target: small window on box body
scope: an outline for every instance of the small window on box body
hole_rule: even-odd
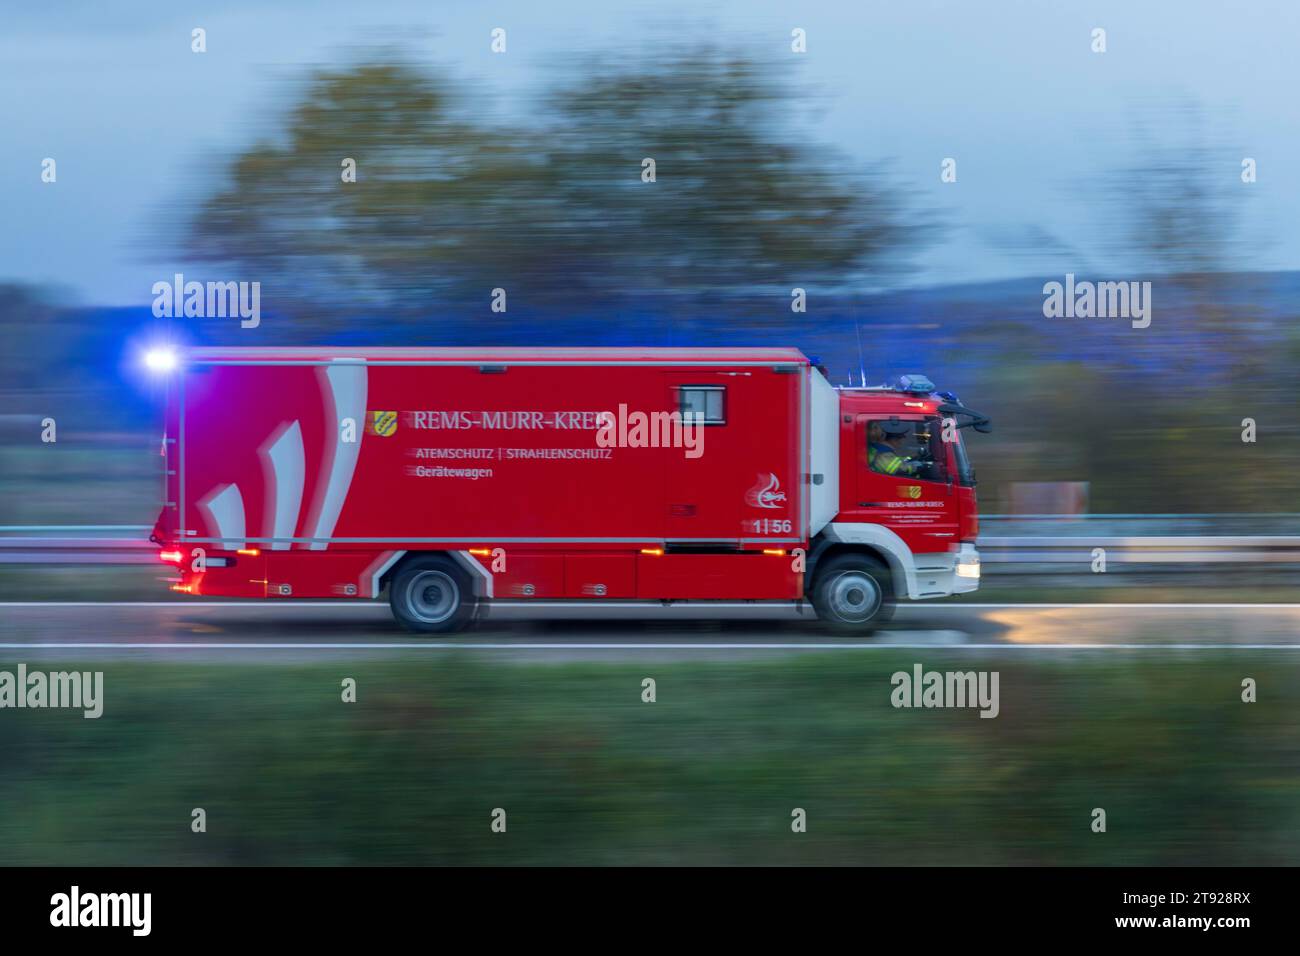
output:
[[[725,386],[700,386],[688,385],[679,387],[679,410],[684,422],[695,422],[703,424],[721,425],[726,424],[725,407]]]

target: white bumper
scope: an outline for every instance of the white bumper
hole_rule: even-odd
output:
[[[906,596],[913,599],[925,599],[978,590],[980,578],[980,561],[978,553],[973,544],[961,544],[958,551],[951,553],[939,553],[916,555],[914,588]]]
[[[956,557],[954,568],[954,582],[953,593],[965,593],[977,590],[980,584],[981,572],[980,556],[974,544],[961,544]]]
[[[930,553],[917,555],[892,531],[879,525],[832,522],[821,533],[835,541],[868,546],[885,555],[893,574],[896,597],[916,600],[934,598],[975,591],[980,586],[980,558],[974,544],[962,543],[955,551]]]

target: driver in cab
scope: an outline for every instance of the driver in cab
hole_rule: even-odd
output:
[[[908,436],[906,428],[897,425],[892,426],[878,422],[871,422],[868,435],[868,461],[871,469],[888,475],[905,476],[915,476],[919,470],[919,464],[901,454],[902,447]]]

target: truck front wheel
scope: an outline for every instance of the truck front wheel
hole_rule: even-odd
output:
[[[832,630],[843,633],[867,634],[891,619],[894,607],[892,580],[886,567],[864,555],[848,554],[833,557],[818,569],[812,600],[818,615]]]
[[[476,600],[469,581],[459,567],[449,558],[438,554],[414,557],[402,565],[391,581],[389,598],[394,617],[407,630],[422,633],[451,633],[461,630],[472,620],[476,609]]]

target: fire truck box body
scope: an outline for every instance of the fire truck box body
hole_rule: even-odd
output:
[[[412,555],[439,554],[462,569],[476,599],[801,600],[813,581],[813,564],[828,554],[857,549],[887,567],[892,597],[926,597],[973,589],[975,499],[957,458],[945,459],[943,482],[877,474],[868,466],[869,427],[880,418],[938,422],[939,399],[881,389],[836,389],[795,349],[199,348],[187,352],[169,389],[164,443],[167,500],[153,535],[180,570],[178,591],[246,597],[375,598]],[[939,448],[940,454],[961,457],[960,441]]]

